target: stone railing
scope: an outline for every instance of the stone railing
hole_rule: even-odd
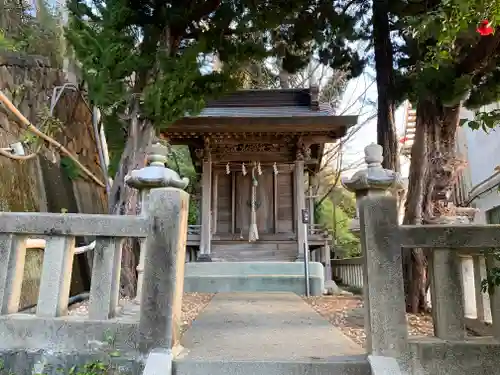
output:
[[[181,314],[187,235],[189,195],[183,190],[188,182],[164,166],[166,149],[156,143],[151,148],[147,158],[148,166],[129,175],[126,180],[129,185],[142,191],[141,215],[135,216],[125,216],[82,214],[28,213],[0,212],[0,337],[0,352],[22,348],[26,350],[58,350],[80,352],[91,350],[96,344],[102,351],[111,344],[116,350],[147,354],[154,349],[171,351],[179,342],[182,323]],[[95,244],[86,248],[93,247],[93,262],[88,310],[74,314],[68,312],[71,276],[75,251],[75,238],[77,237],[96,237]],[[27,247],[44,246],[43,264],[36,310],[35,314],[19,313],[20,295]],[[139,238],[141,243],[141,260],[136,301],[119,302],[122,243],[125,238]],[[33,240],[28,237],[38,237],[43,239]]]
[[[470,374],[497,373],[500,363],[500,294],[493,292],[489,295],[492,323],[492,337],[474,338],[467,337],[462,270],[460,256],[464,254],[478,257],[479,271],[475,278],[481,278],[481,250],[500,248],[500,225],[451,224],[443,225],[399,225],[397,199],[393,193],[403,186],[399,174],[382,168],[382,151],[379,145],[370,145],[365,150],[368,168],[358,172],[349,180],[343,182],[345,186],[356,194],[360,223],[360,232],[364,280],[363,293],[365,312],[365,331],[367,339],[366,347],[369,354],[397,358],[402,369],[412,374],[438,375],[443,374],[465,375]],[[414,248],[424,249],[428,255],[429,267],[430,292],[432,299],[432,314],[435,338],[409,338],[407,322],[402,264],[403,252]],[[486,251],[486,270],[499,267],[499,260],[491,253]],[[485,296],[481,293],[479,300],[485,305]]]
[[[464,315],[471,330],[482,332],[489,332],[488,325],[492,323],[489,295],[482,289],[482,283],[486,278],[486,267],[484,254],[472,251],[473,255],[464,253],[463,250],[458,256],[461,285],[463,292]],[[355,258],[334,259],[331,261],[332,267],[332,272],[335,278],[340,279],[342,284],[347,286],[359,288],[363,288],[363,261],[360,256]],[[429,291],[428,296],[429,306],[432,306],[432,300]]]
[[[2,315],[18,313],[18,309],[27,242],[27,236],[48,236],[45,240],[36,245],[45,247],[36,315],[42,317],[58,317],[66,315],[69,296],[71,277],[75,252],[75,236],[100,236],[96,239],[89,310],[89,319],[108,319],[115,316],[118,303],[121,253],[120,241],[125,237],[145,237],[149,231],[146,218],[123,216],[35,213],[0,213],[0,249],[2,258],[0,274],[5,276],[0,280],[0,303]]]
[[[358,257],[354,258],[335,259],[331,260],[332,273],[335,279],[340,279],[342,284],[348,286],[359,288],[363,288],[363,273],[362,258]]]
[[[45,336],[38,344],[47,346],[46,340],[52,340],[46,332],[38,332],[36,328],[43,330],[43,321],[39,321],[41,328],[29,322],[30,318],[35,319],[61,318],[67,315],[76,236],[97,236],[94,252],[88,316],[80,316],[72,322],[72,328],[59,319],[53,322],[60,325],[59,332],[74,328],[80,324],[83,332],[87,320],[97,323],[95,331],[87,329],[86,334],[92,331],[97,337],[87,337],[88,341],[101,339],[103,322],[116,323],[119,316],[118,303],[119,298],[122,240],[129,237],[146,238],[146,251],[148,258],[145,262],[144,279],[140,309],[137,319],[139,337],[136,343],[143,353],[157,347],[168,347],[177,342],[181,323],[180,319],[187,220],[188,194],[180,189],[170,188],[161,188],[150,191],[146,213],[141,216],[127,216],[37,213],[0,213],[0,303],[0,327],[8,323],[15,329],[2,329],[2,347],[14,346],[26,331],[35,342],[39,336]],[[35,315],[18,314],[20,295],[26,248],[27,236],[45,236],[45,246],[38,302]],[[30,347],[30,340],[26,340],[26,346]]]

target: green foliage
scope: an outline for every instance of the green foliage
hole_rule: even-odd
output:
[[[481,280],[481,288],[484,293],[489,292],[487,293],[493,294],[495,291],[497,286],[500,286],[500,267],[496,266],[488,269],[488,273],[486,279]],[[488,255],[491,254],[496,261],[500,261],[500,251],[497,249],[492,249],[488,251]]]
[[[243,64],[273,56],[280,58],[284,68],[293,73],[307,64],[313,52],[318,51],[322,62],[336,68],[342,68],[351,76],[360,75],[364,62],[348,42],[357,38],[355,15],[343,11],[338,5],[326,0],[307,0],[279,2],[237,0],[233,1],[157,1],[153,3],[148,0],[69,0],[70,22],[66,34],[82,67],[83,78],[87,84],[90,100],[101,109],[112,160],[119,161],[129,130],[127,123],[132,101],[140,101],[140,118],[150,123],[157,129],[164,128],[188,114],[196,114],[202,109],[207,98],[215,97],[239,86],[239,71]],[[222,71],[211,71],[205,59],[216,54],[222,63]]]
[[[199,174],[197,174],[194,168],[189,151],[188,146],[172,146],[171,153],[169,156],[167,163],[168,167],[176,171],[180,176],[189,178],[190,182],[188,186],[187,191],[193,196],[199,191],[200,187]],[[197,225],[200,213],[200,209],[198,205],[199,202],[191,198],[190,201],[188,215],[188,225]]]
[[[317,222],[323,225],[336,235],[337,247],[343,250],[345,255],[349,257],[360,256],[359,238],[352,233],[349,228],[350,222],[355,216],[356,212],[355,201],[353,196],[343,188],[339,188],[334,190],[330,196],[324,199],[320,206],[316,208],[315,214]]]
[[[16,47],[15,43],[6,36],[5,31],[4,31],[0,29],[0,51],[8,51],[12,52],[16,51]]]
[[[496,36],[481,36],[476,30],[482,20],[486,19],[492,22],[495,28],[500,15],[500,1],[468,0],[444,0],[431,4],[427,2],[414,3],[396,2],[393,6],[394,15],[398,20],[397,24],[402,43],[395,43],[397,47],[398,85],[400,95],[409,97],[415,103],[421,98],[434,98],[447,107],[463,103],[467,108],[475,109],[498,100],[500,92],[500,73],[497,68],[500,55],[489,52],[489,43],[494,43]]]
[[[461,120],[460,125],[462,126],[466,125],[473,130],[478,130],[480,129],[486,132],[488,132],[496,127],[500,124],[500,109],[493,109],[488,111],[476,111],[474,120],[466,120],[468,119]]]
[[[7,1],[5,5],[0,20],[0,50],[7,50],[48,57],[53,67],[57,67],[62,65],[63,53],[63,35],[60,20],[61,16],[59,10],[48,5],[49,1],[36,1],[39,7],[37,16],[33,15],[32,3],[22,1]]]
[[[81,172],[80,168],[76,165],[74,161],[68,157],[64,156],[66,157],[61,157],[60,161],[60,165],[66,176],[71,180],[75,180],[81,177]]]

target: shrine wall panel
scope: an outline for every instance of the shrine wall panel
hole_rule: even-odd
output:
[[[285,169],[286,170],[281,170],[277,177],[277,182],[276,186],[277,190],[276,197],[277,195],[277,233],[287,233],[294,232],[294,206],[293,202],[294,196],[294,191],[293,184],[294,186],[293,172]]]
[[[222,171],[217,171],[218,175],[217,182],[217,195],[218,193],[217,202],[217,233],[230,233],[232,226],[232,195],[231,176]]]

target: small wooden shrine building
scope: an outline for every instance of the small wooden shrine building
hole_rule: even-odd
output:
[[[161,135],[172,144],[189,145],[194,164],[202,176],[201,217],[199,232],[188,237],[188,242],[199,246],[198,261],[294,261],[303,257],[306,239],[311,247],[325,244],[324,230],[315,230],[314,224],[310,224],[308,232],[302,222],[302,210],[314,206],[307,203],[306,190],[307,174],[313,174],[319,170],[325,144],[333,142],[345,135],[348,128],[356,123],[357,118],[352,116],[334,116],[329,112],[321,109],[318,100],[318,88],[304,89],[266,90],[242,90],[209,102],[200,115],[192,117],[186,117],[172,125]]]

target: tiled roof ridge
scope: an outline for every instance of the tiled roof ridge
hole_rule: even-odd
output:
[[[315,87],[309,88],[277,89],[261,89],[239,90],[222,96],[216,99],[207,101],[206,106],[208,108],[254,107],[308,107],[312,110],[319,111],[318,95],[319,97],[319,89]]]

